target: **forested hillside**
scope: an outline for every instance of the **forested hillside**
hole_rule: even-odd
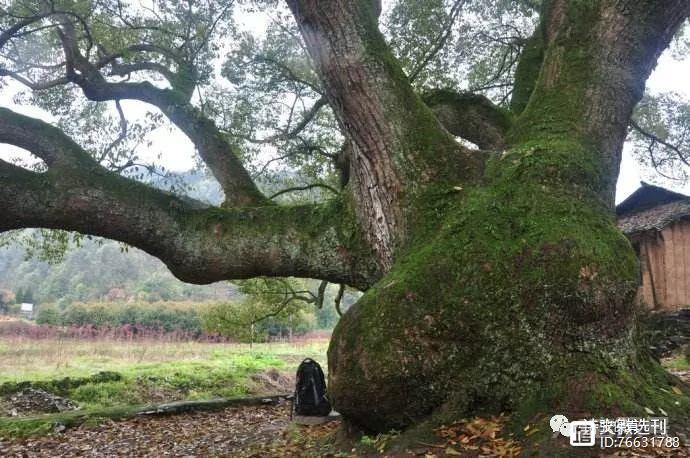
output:
[[[52,264],[35,257],[26,259],[24,248],[16,244],[0,251],[0,289],[8,289],[25,298],[39,303],[64,301],[125,300],[132,298],[147,301],[195,299],[199,300],[232,298],[234,289],[225,284],[203,286],[186,284],[173,277],[162,262],[137,249],[124,249],[120,244],[111,241],[85,240],[82,246],[66,252],[62,262]]]

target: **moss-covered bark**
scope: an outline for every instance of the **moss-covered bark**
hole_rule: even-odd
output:
[[[631,304],[637,282],[637,260],[628,242],[616,227],[606,207],[590,190],[598,185],[581,177],[589,161],[587,150],[571,143],[555,143],[518,149],[492,164],[488,185],[444,199],[444,216],[421,233],[387,276],[377,283],[337,325],[329,351],[329,381],[335,407],[357,425],[376,432],[404,428],[431,416],[444,420],[485,412],[513,412],[517,420],[557,411],[575,418],[593,415],[645,415],[643,407],[662,408],[673,416],[689,409],[688,399],[670,394],[669,381],[637,345],[635,314]],[[583,186],[564,186],[571,181]]]
[[[501,150],[505,145],[505,136],[512,123],[512,114],[507,110],[497,107],[487,98],[482,95],[471,93],[459,93],[452,90],[440,89],[429,91],[422,96],[423,101],[430,107],[443,126],[452,134],[474,143],[482,150]]]
[[[576,418],[592,415],[645,415],[644,407],[662,409],[672,415],[687,412],[689,398],[670,394],[668,379],[636,342],[636,315],[632,305],[638,279],[638,263],[627,239],[617,230],[611,209],[622,144],[628,119],[658,54],[689,7],[678,1],[659,11],[649,2],[607,2],[554,0],[545,3],[542,23],[520,65],[513,123],[506,134],[507,150],[488,161],[481,185],[452,186],[441,181],[426,187],[408,207],[411,236],[389,271],[342,319],[335,331],[329,351],[329,384],[335,407],[358,426],[375,431],[404,428],[428,418],[447,419],[484,412],[512,412],[516,420],[557,412]]]
[[[441,125],[430,109],[414,91],[377,26],[377,3],[370,0],[328,0],[287,0],[321,78],[326,96],[347,137],[351,154],[349,190],[354,200],[357,216],[382,269],[390,269],[400,248],[408,242],[411,226],[409,218],[414,216],[413,202],[429,184],[468,182],[478,178],[482,168],[482,157],[463,148]]]

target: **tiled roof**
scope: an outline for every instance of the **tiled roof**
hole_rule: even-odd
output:
[[[618,217],[618,226],[626,235],[652,230],[661,230],[669,224],[682,218],[690,216],[690,197],[686,197],[685,199],[659,205],[643,210],[636,212],[630,212]]]

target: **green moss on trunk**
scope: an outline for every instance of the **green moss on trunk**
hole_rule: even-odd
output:
[[[456,417],[485,412],[513,411],[519,419],[545,412],[562,412],[566,414],[644,414],[643,407],[653,405],[668,411],[678,411],[671,397],[654,393],[663,382],[656,367],[639,353],[635,338],[635,314],[631,304],[637,284],[638,263],[629,242],[617,228],[606,204],[598,197],[608,178],[597,173],[595,157],[588,149],[574,142],[555,141],[522,145],[491,165],[486,186],[455,194],[434,193],[435,205],[420,218],[415,239],[387,276],[374,286],[343,318],[336,329],[329,351],[330,387],[336,408],[365,430],[384,431],[417,423],[431,415]]]

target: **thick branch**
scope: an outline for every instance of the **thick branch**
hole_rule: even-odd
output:
[[[128,76],[135,72],[144,71],[148,71],[158,73],[165,77],[170,83],[175,82],[176,78],[173,72],[163,65],[155,62],[142,61],[133,63],[125,64],[114,62],[111,65],[110,76]]]
[[[293,276],[319,278],[334,282],[344,282],[360,288],[366,288],[379,277],[370,256],[347,227],[347,213],[341,204],[282,207],[277,206],[237,209],[220,209],[179,197],[109,172],[91,160],[84,161],[78,167],[49,169],[46,173],[37,174],[0,161],[0,231],[31,227],[71,230],[121,241],[142,249],[163,261],[177,277],[185,281],[199,283],[264,276]],[[5,134],[1,141],[29,148],[38,155],[64,157],[73,155],[73,142],[54,128],[40,121],[2,110],[0,120],[0,127]],[[22,134],[28,124],[35,137],[50,138],[55,144],[49,155],[45,155],[44,142],[28,143]],[[70,149],[63,153],[62,146]]]
[[[655,0],[639,0],[584,2],[573,0],[551,0],[546,2],[541,25],[544,43],[544,59],[530,98],[511,135],[511,143],[547,138],[574,141],[595,153],[595,166],[600,172],[591,189],[612,207],[622,148],[632,111],[642,96],[646,82],[660,55],[690,13],[690,2],[686,0],[666,0],[661,8]]]
[[[159,54],[169,58],[178,63],[181,61],[180,56],[171,50],[157,45],[144,43],[141,43],[129,46],[117,52],[110,54],[101,46],[99,46],[99,51],[102,55],[96,63],[97,68],[101,68],[131,53],[143,53],[141,52]]]
[[[504,111],[496,106],[488,99],[482,95],[469,93],[458,93],[451,90],[434,90],[423,95],[424,102],[430,107],[441,123],[452,134],[463,138],[474,143],[481,149],[496,150],[503,148],[506,134],[511,125],[510,116]]]
[[[61,130],[42,121],[18,114],[8,109],[0,107],[0,143],[9,143],[29,151],[44,161],[49,167],[58,168],[67,168],[93,162],[90,156],[71,140],[63,134]]]
[[[51,15],[51,13],[44,13],[36,15],[27,17],[20,20],[19,21],[0,33],[0,49],[10,40],[23,28],[34,23],[39,21]]]

